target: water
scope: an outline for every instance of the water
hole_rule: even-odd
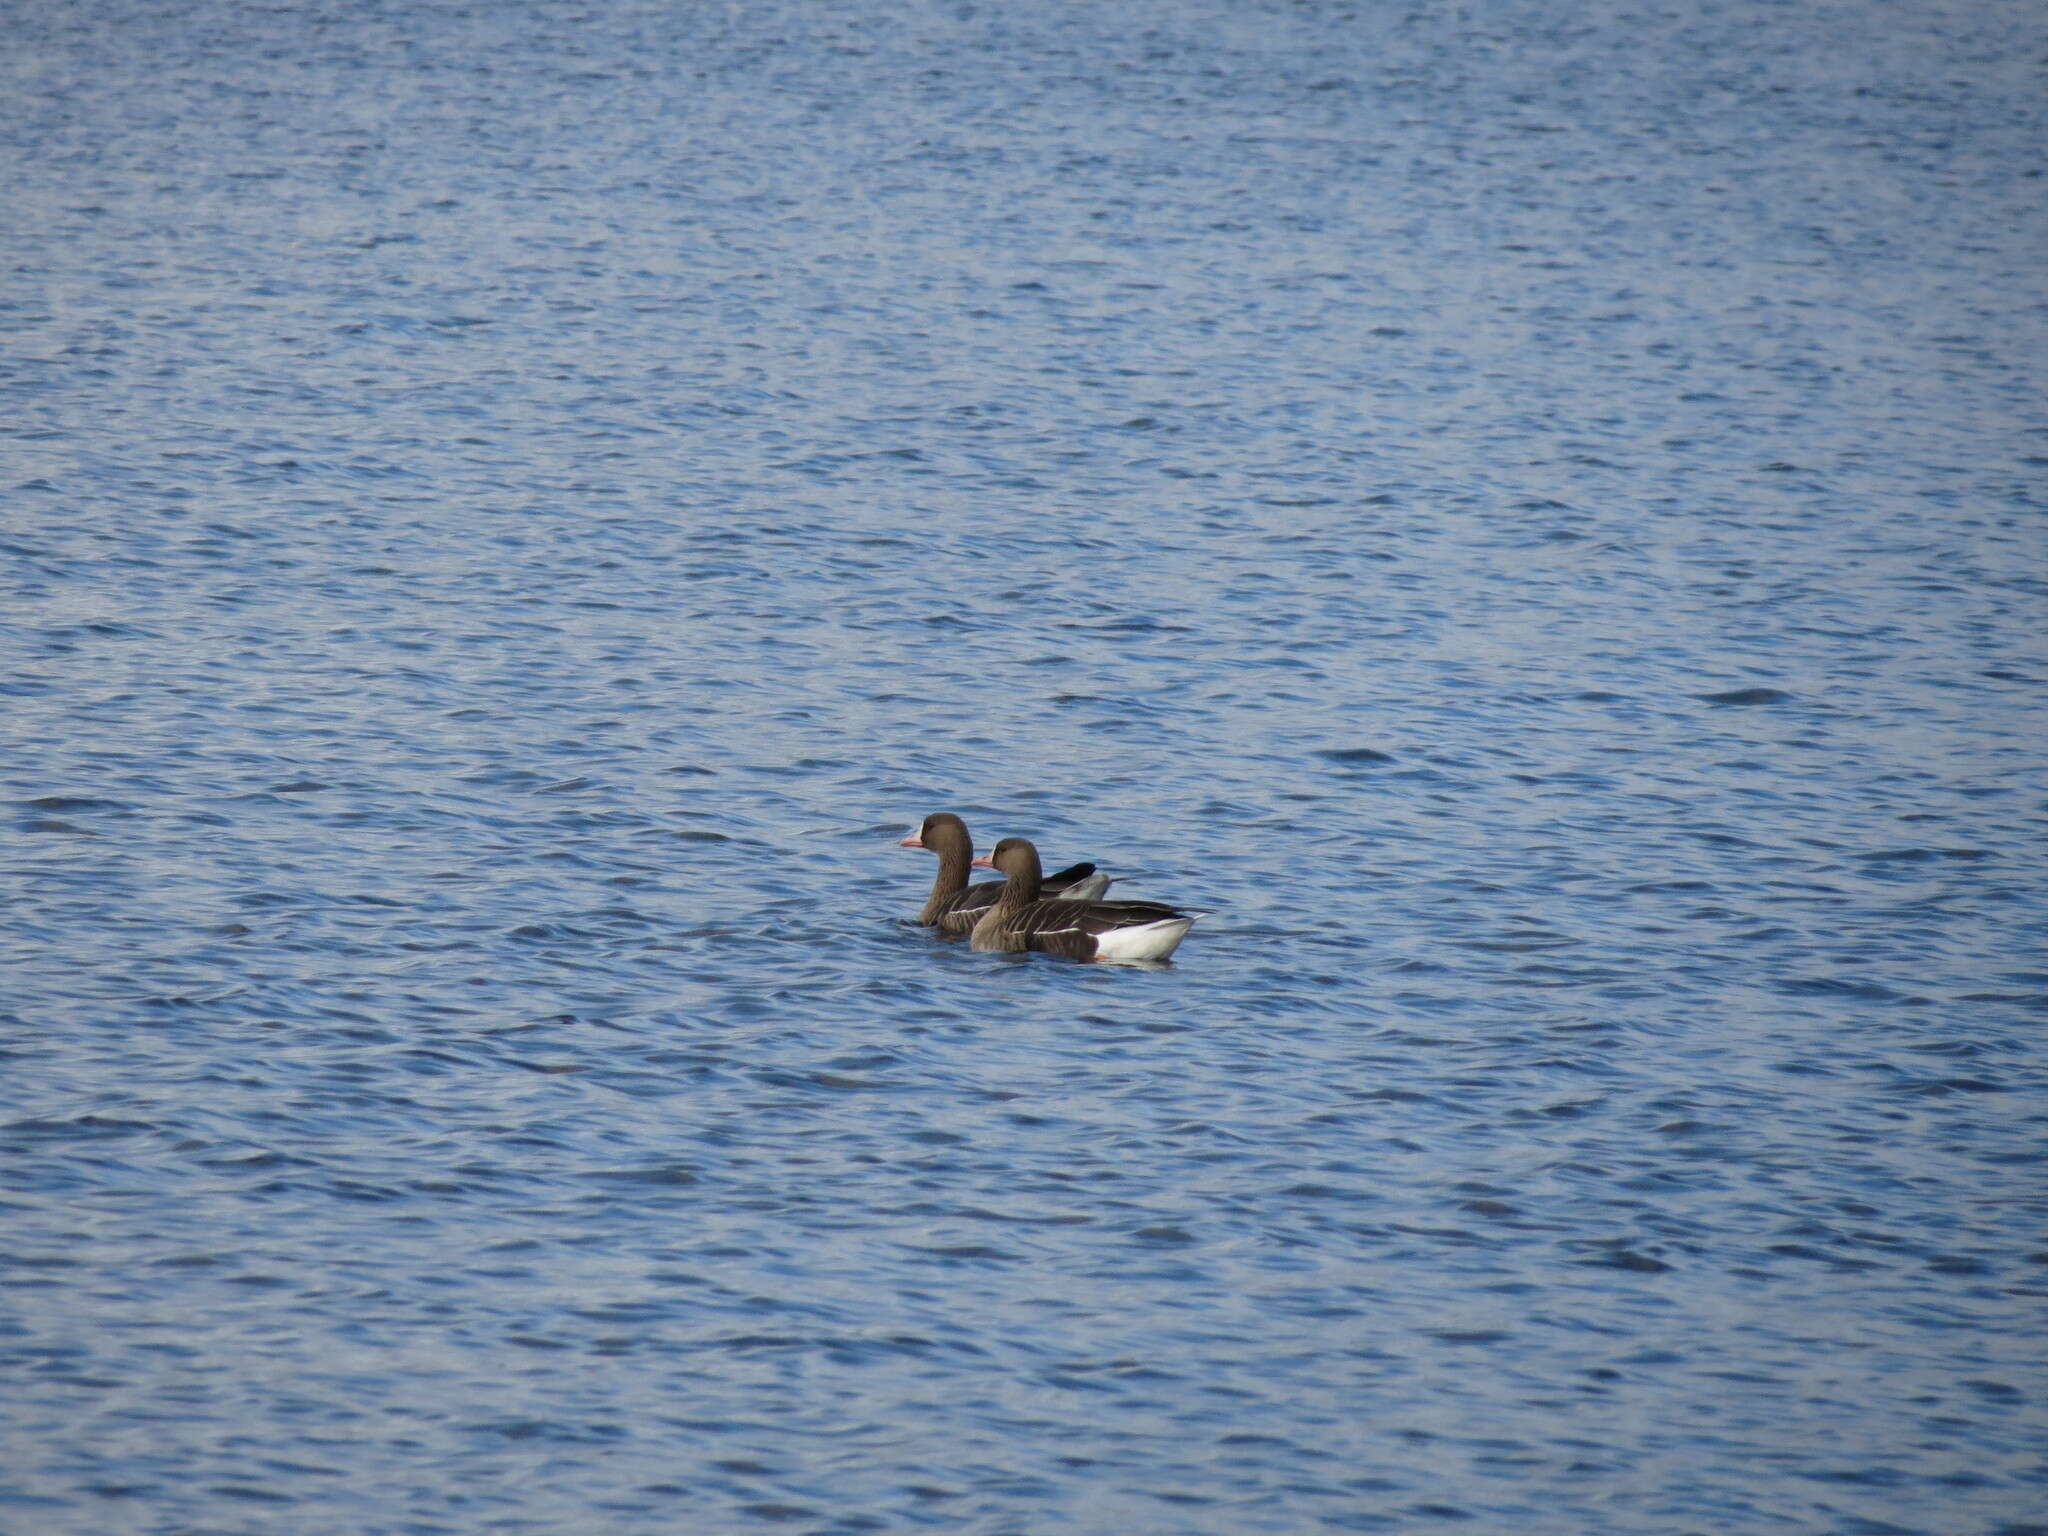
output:
[[[4,77],[5,962],[1,1529],[14,1536],[743,1531],[1776,1533],[2043,1532],[2044,656],[2042,12],[2032,5],[1332,6],[277,6],[101,3],[14,13]],[[974,955],[909,927],[932,865],[893,842],[932,809],[1120,873],[1119,892],[1219,908],[1158,972]]]

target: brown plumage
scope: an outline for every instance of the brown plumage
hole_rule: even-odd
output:
[[[916,921],[936,928],[952,938],[967,935],[983,912],[996,902],[1005,885],[1000,881],[967,884],[973,843],[961,818],[951,813],[935,813],[926,817],[918,832],[901,840],[899,846],[925,848],[938,854],[939,867],[931,892]],[[1061,900],[1089,900],[1102,894],[1113,881],[1089,862],[1079,862],[1044,879],[1044,894]]]
[[[981,914],[970,932],[973,949],[1008,952],[1031,950],[1056,954],[1079,960],[1162,960],[1172,953],[1193,922],[1205,914],[1150,902],[1131,901],[1105,902],[1043,899],[1039,857],[1033,843],[1023,838],[1004,838],[987,858],[973,863],[1004,872],[1006,879],[994,904]]]

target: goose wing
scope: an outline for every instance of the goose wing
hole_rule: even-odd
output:
[[[1002,882],[981,882],[964,888],[948,897],[931,919],[933,925],[943,934],[950,936],[964,936],[993,904],[1002,889]]]
[[[1098,902],[1113,882],[1112,877],[1098,871],[1092,862],[1080,862],[1050,876],[1041,883],[1042,895],[1068,901]]]
[[[1178,922],[1183,930],[1198,915],[1160,903],[1140,901],[1084,902],[1055,899],[1038,901],[1023,908],[1008,927],[1023,938],[1026,948],[1084,960],[1095,958],[1105,936],[1128,930]]]
[[[934,915],[932,922],[941,932],[950,936],[964,936],[998,898],[1005,883],[1001,881],[984,881],[966,887],[950,896]],[[1110,877],[1100,873],[1092,862],[1082,861],[1056,872],[1041,883],[1045,896],[1069,902],[1095,900],[1112,882]]]

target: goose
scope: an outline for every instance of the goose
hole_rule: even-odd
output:
[[[920,924],[937,927],[943,934],[955,937],[967,935],[983,912],[995,903],[1005,886],[1001,880],[967,884],[973,844],[962,818],[951,813],[937,813],[927,816],[917,832],[901,840],[898,846],[929,849],[939,855],[939,868],[929,897],[917,918]],[[1094,864],[1081,861],[1044,879],[1043,891],[1047,896],[1068,901],[1091,901],[1099,898],[1113,881],[1110,877],[1097,871]]]
[[[1106,902],[1040,899],[1043,886],[1038,853],[1030,840],[1005,837],[986,858],[975,859],[973,865],[997,869],[1007,877],[995,902],[981,914],[971,929],[971,946],[977,950],[1008,952],[1036,950],[1084,961],[1156,961],[1168,958],[1196,919],[1209,914],[1143,901]]]

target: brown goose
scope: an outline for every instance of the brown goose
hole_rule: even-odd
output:
[[[926,817],[918,832],[901,840],[899,846],[930,849],[939,855],[939,869],[930,894],[916,921],[954,937],[967,935],[981,914],[996,902],[1005,885],[1000,881],[967,884],[973,843],[961,818],[951,813],[935,813]],[[1094,864],[1082,861],[1045,878],[1043,894],[1067,901],[1090,901],[1100,897],[1113,881],[1096,870]]]
[[[1030,950],[1052,953],[1083,961],[1161,961],[1171,954],[1196,919],[1207,914],[1143,901],[1087,902],[1041,899],[1042,884],[1038,854],[1032,842],[1021,838],[1004,838],[987,858],[974,860],[976,865],[998,869],[1007,876],[996,902],[981,915],[970,932],[973,949],[1012,952]]]

